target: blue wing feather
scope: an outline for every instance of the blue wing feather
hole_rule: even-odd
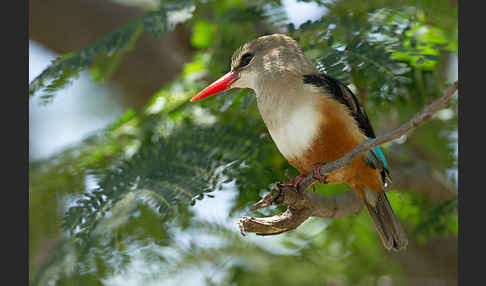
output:
[[[378,156],[386,169],[389,170],[388,163],[387,165],[386,159],[382,151],[380,146],[378,146],[371,149],[378,155]]]

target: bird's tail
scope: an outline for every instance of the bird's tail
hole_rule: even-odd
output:
[[[393,250],[398,251],[403,249],[407,246],[408,242],[406,234],[393,211],[389,201],[384,192],[378,193],[366,190],[366,196],[364,197],[364,201],[370,215],[375,225],[375,227],[384,247],[388,250]]]

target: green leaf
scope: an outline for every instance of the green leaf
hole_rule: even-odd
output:
[[[206,21],[200,21],[194,25],[192,36],[191,39],[191,43],[194,47],[199,48],[208,48],[212,41],[212,36],[215,30],[215,26],[212,24]]]
[[[144,29],[154,36],[160,36],[169,30],[174,28],[175,24],[185,20],[192,15],[193,6],[191,1],[184,1],[170,5],[166,5],[155,11],[150,11],[145,13],[139,18],[109,34],[102,40],[78,52],[73,52],[57,58],[41,74],[31,81],[29,85],[29,94],[30,98],[37,94],[42,92],[41,98],[43,103],[49,103],[58,91],[68,86],[74,79],[78,77],[80,72],[85,69],[92,69],[91,73],[94,79],[106,81],[110,76],[119,64],[124,53],[132,48]],[[186,13],[183,16],[171,17],[171,13],[175,10]]]

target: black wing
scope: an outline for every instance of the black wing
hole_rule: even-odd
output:
[[[343,104],[347,106],[351,112],[354,118],[357,122],[359,127],[368,138],[374,138],[376,137],[373,129],[370,123],[367,115],[364,109],[361,105],[356,97],[348,87],[339,81],[335,79],[324,74],[313,74],[309,75],[304,75],[304,83],[314,85],[320,87],[325,88],[327,92],[331,94],[336,100]]]
[[[357,98],[349,88],[338,80],[324,74],[312,74],[308,75],[304,75],[304,83],[323,88],[338,101],[348,107],[362,132],[369,138],[376,138],[375,134],[367,115],[364,109]],[[391,182],[388,164],[379,146],[370,150],[367,160],[370,166],[376,169],[378,168],[382,176],[383,182],[386,185]]]

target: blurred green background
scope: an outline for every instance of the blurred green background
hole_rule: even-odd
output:
[[[411,133],[383,146],[392,169],[393,183],[389,198],[409,237],[409,246],[405,252],[389,253],[383,249],[367,213],[335,220],[311,218],[294,231],[271,237],[239,234],[236,222],[240,216],[266,216],[282,212],[282,207],[252,213],[248,208],[268,190],[271,183],[285,179],[285,170],[298,174],[279,153],[269,136],[257,110],[253,91],[231,90],[208,100],[192,103],[187,101],[209,83],[228,71],[233,50],[245,42],[266,34],[285,33],[297,40],[306,54],[322,71],[349,84],[365,107],[378,136],[397,127],[441,94],[457,77],[458,22],[456,0],[425,0],[257,1],[55,0],[49,1],[29,0],[29,155],[29,281],[33,285],[239,285],[457,285],[457,164],[457,96],[429,122]],[[349,189],[344,185],[317,186],[317,191],[323,195],[335,194]]]

